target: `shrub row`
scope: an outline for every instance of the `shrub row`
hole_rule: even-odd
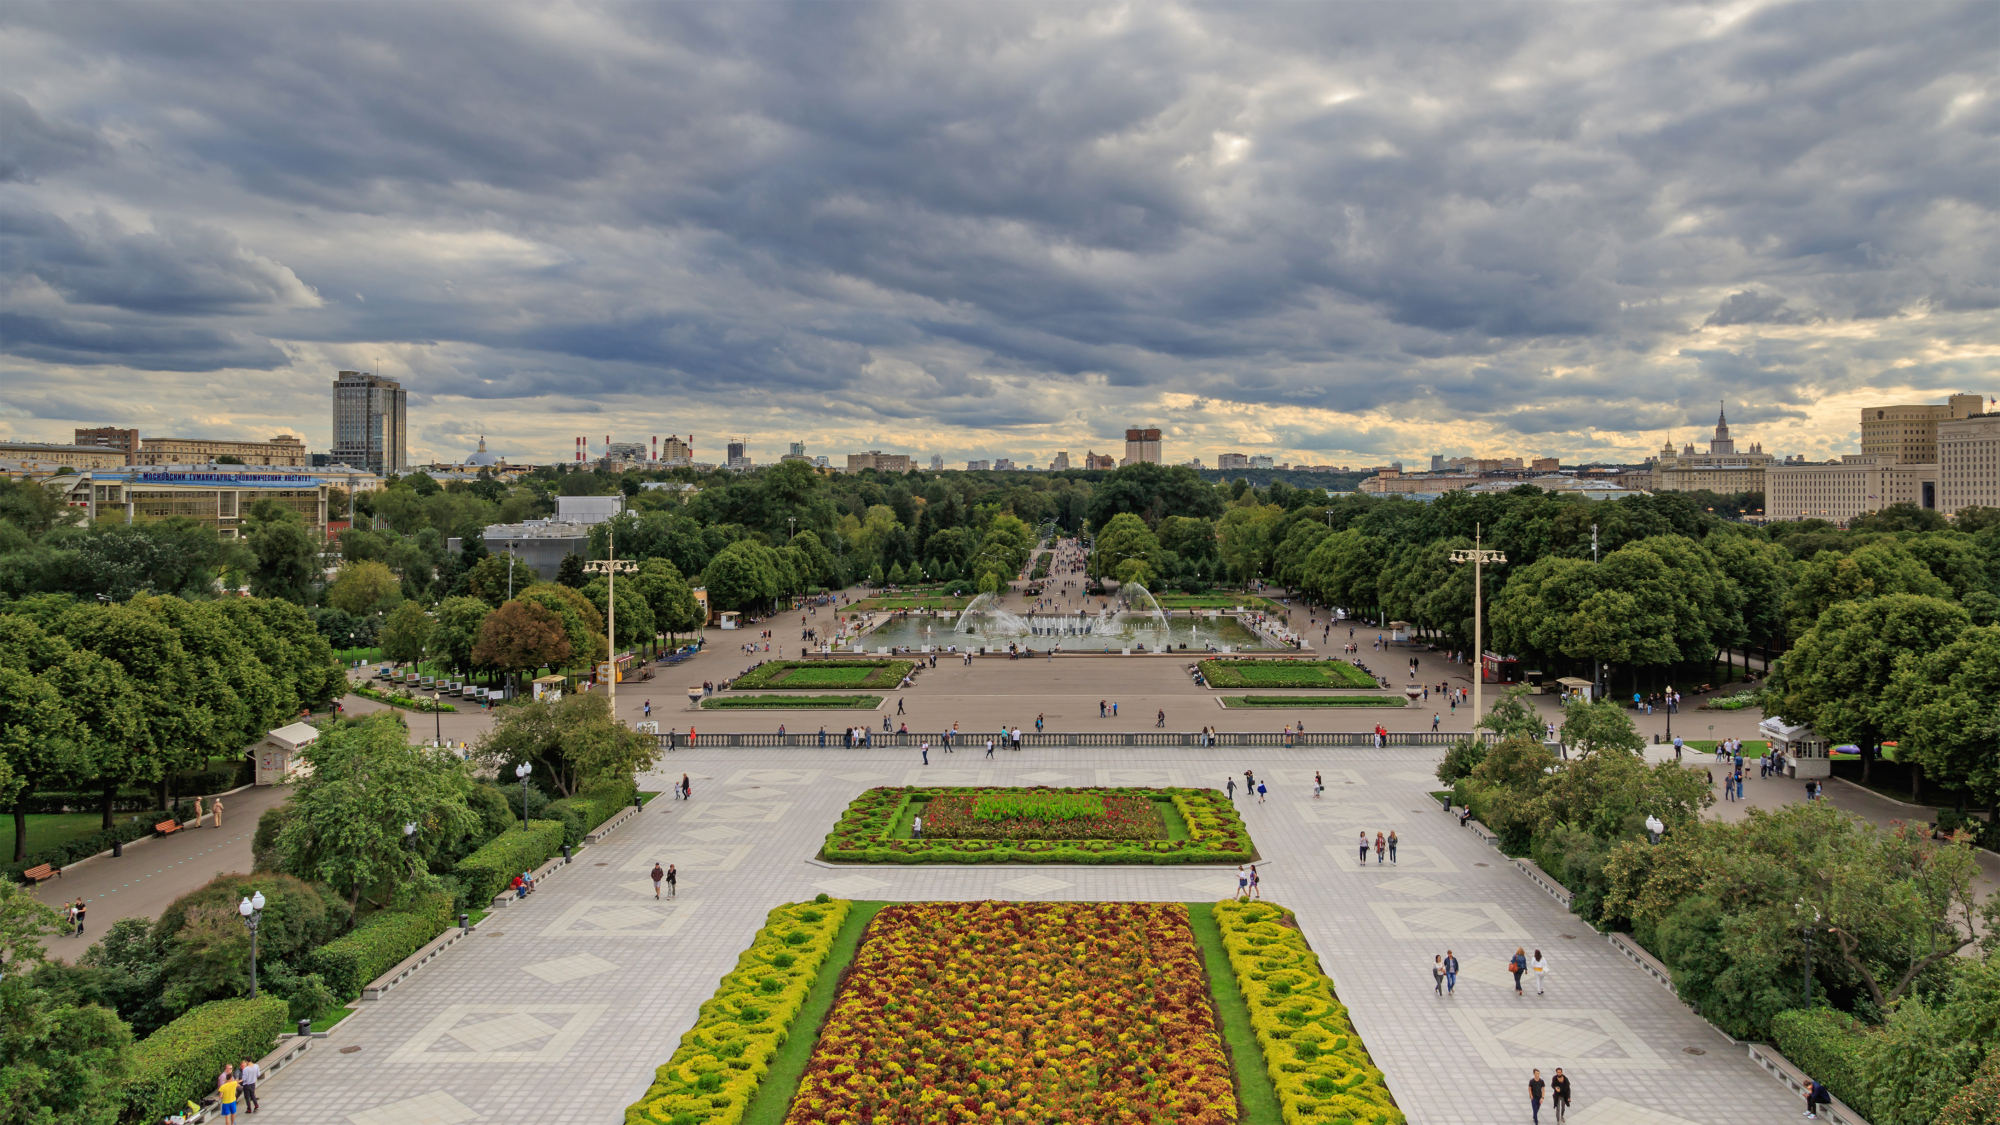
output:
[[[729,683],[729,690],[764,689],[790,690],[820,688],[894,688],[916,664],[912,659],[843,659],[836,661],[767,661]],[[853,677],[854,669],[867,669],[866,675]]]
[[[343,1002],[358,998],[364,986],[430,942],[452,924],[453,898],[446,894],[426,894],[408,909],[384,911],[370,916],[345,935],[315,949],[307,956],[307,972],[316,972]]]
[[[363,682],[350,685],[350,690],[363,697],[397,707],[427,713],[438,711],[454,714],[458,709],[452,704],[435,701],[430,697],[414,695],[399,691],[386,691],[372,684]]]
[[[460,861],[455,868],[469,904],[482,905],[497,895],[514,875],[532,870],[559,852],[564,840],[564,823],[559,820],[533,820],[524,828],[510,829]]]
[[[635,783],[613,779],[596,783],[581,790],[574,796],[549,802],[543,814],[558,819],[563,823],[563,843],[573,847],[582,843],[584,837],[622,809],[632,804],[637,791]]]
[[[1338,660],[1274,660],[1209,658],[1199,663],[1199,669],[1211,685],[1218,687],[1312,688],[1342,687],[1379,690],[1380,686],[1375,677],[1353,664]]]
[[[1223,697],[1223,706],[1232,708],[1350,707],[1359,706],[1380,708],[1385,707],[1403,708],[1409,705],[1404,697],[1378,694],[1373,696],[1358,695],[1296,696],[1280,696],[1246,695],[1238,697]]]
[[[880,705],[883,697],[878,695],[818,695],[802,696],[751,695],[738,697],[728,696],[703,700],[703,709],[861,709],[872,710]]]
[[[273,997],[213,1001],[196,1007],[134,1045],[131,1070],[124,1084],[125,1121],[156,1121],[213,1092],[220,1068],[245,1058],[260,1059],[271,1050],[279,1033],[287,1029],[289,1010],[285,1000]]]
[[[684,1035],[671,1059],[657,1070],[654,1082],[640,1100],[626,1109],[626,1125],[738,1125],[827,959],[836,937],[852,906],[842,899],[823,903],[790,904],[773,909],[732,972],[722,977],[715,994],[700,1007],[695,1026]]]
[[[1325,973],[1299,930],[1288,924],[1292,912],[1265,902],[1219,902],[1213,909],[1226,952],[1249,1011],[1251,1021],[1287,1125],[1313,1122],[1400,1125],[1407,1120],[1395,1105],[1381,1071],[1375,1067]]]
[[[1113,796],[1143,796],[1171,801],[1190,831],[1187,840],[993,840],[979,839],[923,840],[895,839],[892,834],[906,806],[914,799],[926,800],[945,795],[982,795],[1003,791],[979,787],[880,787],[864,792],[852,802],[826,840],[822,855],[828,861],[870,863],[1018,863],[1137,864],[1242,863],[1256,858],[1249,834],[1232,802],[1213,790],[1170,788],[1160,790],[1106,787],[1065,791]]]
[[[1828,1008],[1786,1010],[1772,1019],[1772,1037],[1777,1048],[1793,1064],[1828,1086],[1832,1093],[1862,1116],[1872,1118],[1876,1113],[1864,1074],[1862,1025],[1852,1017]]]
[[[98,832],[28,856],[21,861],[10,864],[5,870],[12,881],[21,882],[23,871],[46,863],[61,868],[109,849],[115,844],[127,843],[151,834],[155,824],[169,815],[159,810],[153,810],[134,821],[126,820],[116,823],[112,829]]]

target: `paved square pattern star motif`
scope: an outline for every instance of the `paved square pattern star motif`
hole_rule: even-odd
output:
[[[1376,884],[1381,889],[1428,898],[1451,890],[1454,888],[1418,877],[1403,876]]]
[[[453,1005],[438,1013],[422,1030],[395,1050],[392,1058],[426,1064],[552,1062],[565,1056],[606,1008],[601,1005]]]
[[[770,785],[811,785],[823,771],[816,769],[789,770],[781,769],[742,769],[736,771],[723,783],[727,785],[743,784],[763,786]]]
[[[720,847],[650,846],[637,852],[620,867],[623,872],[649,872],[656,862],[664,867],[672,863],[679,872],[696,871],[721,871],[735,869],[751,851],[753,846],[747,844]],[[725,832],[742,835],[741,830],[721,828]],[[719,831],[712,828],[698,831],[705,833]]]
[[[1072,883],[1036,874],[1031,874],[996,884],[998,887],[1031,896],[1071,887]]]
[[[1449,1012],[1488,1066],[1503,1070],[1518,1070],[1527,1066],[1560,1066],[1598,1070],[1665,1070],[1671,1067],[1613,1013],[1605,1009],[1532,1008],[1509,1007],[1484,1009],[1456,1008]]]
[[[1178,884],[1179,887],[1196,893],[1203,899],[1221,899],[1235,896],[1238,889],[1238,882],[1235,876],[1216,875],[1208,878],[1192,880]]]
[[[869,772],[851,772],[834,775],[837,779],[862,784],[886,780],[885,775]]]
[[[1590,1104],[1581,1110],[1570,1114],[1568,1118],[1569,1125],[1697,1125],[1687,1119],[1660,1111],[1649,1109],[1615,1098],[1604,1098]]]
[[[994,771],[990,769],[946,769],[934,765],[911,770],[905,777],[904,784],[916,786],[981,786],[993,784]],[[939,752],[933,747],[933,761]]]
[[[1038,785],[1053,785],[1069,779],[1071,775],[1050,771],[1039,771],[1020,775],[1019,780]]]
[[[668,938],[681,927],[698,904],[693,900],[634,903],[627,901],[585,900],[571,905],[541,932],[543,937],[590,935],[600,937],[635,938]]]
[[[737,822],[774,823],[781,821],[791,806],[790,802],[736,801],[726,801],[717,804],[700,807],[688,819],[695,821],[730,821]]]
[[[582,953],[523,966],[523,971],[551,983],[559,984],[617,970],[616,964],[590,953]]]
[[[1502,938],[1525,941],[1529,936],[1499,905],[1490,903],[1434,904],[1382,903],[1377,902],[1368,904],[1392,935],[1404,940],[1418,940],[1433,937],[1475,937]]]
[[[746,835],[743,830],[725,825],[717,825],[704,828],[685,831],[680,834],[684,837],[708,843],[714,843],[721,840],[739,837]]]
[[[1178,769],[1100,769],[1096,771],[1097,785],[1108,786],[1179,787],[1187,785],[1182,771]]]
[[[390,1103],[364,1111],[345,1115],[352,1125],[458,1125],[475,1120],[479,1115],[441,1089],[432,1092]]]
[[[867,892],[887,887],[892,884],[863,875],[855,874],[811,883],[812,886],[831,895],[846,897],[862,897]]]

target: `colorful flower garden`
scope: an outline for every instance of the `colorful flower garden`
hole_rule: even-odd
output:
[[[866,791],[853,801],[828,836],[820,857],[831,862],[874,863],[1243,863],[1258,859],[1249,835],[1232,802],[1218,791],[1186,788],[1085,788],[883,787]],[[912,828],[918,816],[924,820],[920,839]]]
[[[1288,912],[1267,903],[1054,903],[980,902],[873,904],[832,901],[776,909],[644,1097],[627,1110],[627,1125],[973,1125],[1119,1122],[1281,1125],[1403,1125],[1404,1121]]]

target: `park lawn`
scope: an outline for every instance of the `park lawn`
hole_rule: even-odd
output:
[[[1378,695],[1374,696],[1335,695],[1319,696],[1276,696],[1247,695],[1221,697],[1224,708],[1358,707],[1377,707],[1404,708],[1409,704],[1399,696]]]
[[[915,666],[914,660],[875,659],[871,660],[807,661],[775,661],[767,662],[731,682],[728,690],[741,691],[756,689],[796,690],[855,688],[895,688]]]
[[[1243,1109],[1242,1125],[1282,1125],[1282,1113],[1251,1020],[1251,1016],[1226,952],[1212,903],[1188,903],[1189,925],[1196,939],[1236,1079],[1236,1090]]]
[[[101,812],[79,812],[54,814],[31,814],[26,817],[26,854],[33,855],[103,831]],[[157,817],[157,814],[123,812],[114,814],[115,820],[124,821],[135,815]]]
[[[335,649],[333,653],[335,659],[351,667],[357,659],[368,664],[380,664],[384,658],[382,648],[357,648]]]
[[[1345,661],[1337,660],[1243,660],[1209,659],[1201,662],[1199,668],[1212,687],[1221,688],[1248,687],[1284,688],[1342,688],[1379,689],[1377,682],[1365,671]]]
[[[1255,596],[1219,594],[1191,595],[1179,594],[1154,594],[1162,609],[1232,609],[1239,606],[1268,612],[1277,611],[1282,612],[1284,608],[1266,598]]]
[[[714,697],[704,700],[703,709],[734,710],[770,709],[774,710],[847,709],[871,710],[880,706],[884,697],[877,695],[815,695],[809,696],[750,695]]]

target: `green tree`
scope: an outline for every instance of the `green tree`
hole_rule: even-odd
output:
[[[569,693],[555,703],[518,699],[497,711],[494,724],[475,746],[476,756],[501,771],[501,776],[512,776],[511,766],[521,762],[534,762],[534,777],[545,779],[564,796],[570,796],[603,778],[629,778],[652,767],[659,754],[655,737],[631,730],[615,717],[605,693]]]
[[[652,558],[643,563],[632,579],[635,588],[645,597],[652,609],[655,626],[671,636],[697,631],[706,623],[704,611],[682,575],[672,562],[664,558]]]
[[[605,634],[605,621],[598,609],[577,589],[554,583],[540,583],[521,592],[516,600],[541,605],[555,613],[561,620],[570,645],[569,660],[573,663],[592,664],[608,657],[608,644]]]
[[[461,674],[470,673],[477,665],[472,656],[478,643],[483,625],[492,608],[479,598],[461,596],[444,599],[436,608],[430,640],[433,649],[444,657],[455,671]]]
[[[562,617],[542,604],[511,600],[489,614],[483,620],[472,655],[474,664],[511,673],[524,673],[544,666],[560,668],[569,664],[573,650]]]
[[[1121,512],[1111,518],[1097,536],[1088,561],[1089,573],[1098,577],[1117,576],[1121,565],[1135,559],[1143,565],[1157,556],[1162,550],[1160,541],[1140,517],[1128,512]]]
[[[343,563],[325,594],[325,603],[357,617],[364,617],[390,608],[400,599],[401,580],[383,563],[370,560]]]
[[[1003,514],[994,518],[987,528],[977,551],[981,569],[992,569],[1008,580],[1020,573],[1036,543],[1036,537],[1027,524],[1015,516]]]
[[[1898,759],[1919,765],[1927,775],[1985,804],[1991,814],[2000,804],[2000,700],[2000,625],[1968,628],[1934,651],[1913,653],[1910,659],[1897,660],[1886,697],[1903,705],[1886,708],[1884,731],[1898,740]]]
[[[1564,708],[1564,720],[1560,729],[1561,741],[1582,756],[1608,752],[1622,752],[1633,755],[1643,754],[1646,740],[1636,729],[1623,708],[1608,700],[1589,702],[1574,699]]]
[[[565,555],[558,568],[557,583],[568,588],[579,589],[586,584],[587,576],[584,565],[586,561],[582,555],[572,552]]]
[[[703,576],[711,603],[719,609],[741,610],[766,603],[778,594],[779,584],[775,553],[761,544],[748,540],[740,540],[727,546],[711,560]]]
[[[466,594],[479,599],[495,609],[510,599],[516,591],[524,589],[538,580],[532,568],[510,555],[488,555],[463,573],[463,580]]]
[[[254,596],[281,598],[299,605],[310,605],[320,574],[320,544],[296,511],[265,498],[253,504],[245,521],[249,548],[254,561],[249,577],[250,590]]]
[[[378,642],[386,658],[395,663],[417,663],[423,659],[431,643],[432,622],[428,613],[416,602],[404,602],[389,617],[380,632]]]
[[[477,817],[466,801],[472,782],[465,761],[443,748],[412,746],[400,715],[386,713],[336,725],[301,753],[311,769],[297,785],[278,844],[285,870],[301,878],[325,882],[354,906],[365,896],[378,906],[390,906],[398,890],[416,882],[424,873],[420,855],[405,839],[404,824],[415,823],[419,834],[439,839],[454,838],[472,829]]]
[[[1880,540],[1845,555],[1823,550],[1801,568],[1789,591],[1785,605],[1786,617],[1793,635],[1803,636],[1829,607],[1840,602],[1860,600],[1894,594],[1912,594],[1941,598],[1950,596],[1950,588],[1902,544],[1893,540]]]

